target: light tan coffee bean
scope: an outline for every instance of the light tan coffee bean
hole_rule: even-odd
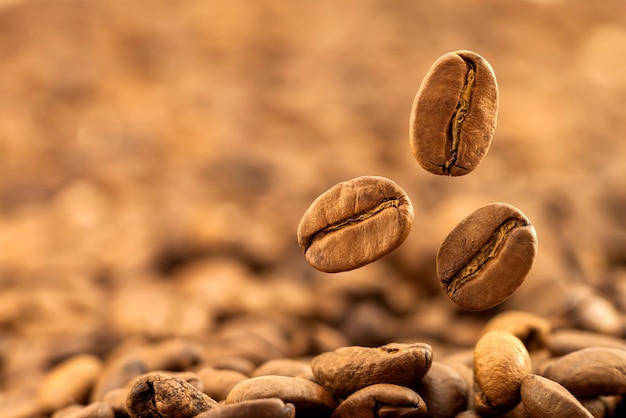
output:
[[[604,395],[626,395],[626,351],[617,348],[603,347],[590,347],[567,354],[548,365],[543,372],[544,376],[559,383],[566,388],[576,397],[592,397]]]
[[[314,376],[311,368],[310,359],[303,360],[284,358],[276,359],[269,360],[260,365],[255,370],[252,375],[252,377],[267,375],[279,375],[284,376],[299,377],[311,380],[314,380]]]
[[[90,391],[103,367],[102,362],[98,357],[92,355],[85,354],[72,357],[57,365],[47,373],[38,390],[38,401],[41,408],[45,410],[53,411],[74,403],[84,403],[88,400]]]
[[[525,377],[522,383],[520,391],[522,403],[529,414],[531,418],[547,418],[556,417],[581,418],[594,418],[573,395],[561,385],[549,379],[536,375],[531,374]]]
[[[513,310],[509,310],[501,313],[495,316],[486,323],[481,333],[483,335],[493,330],[501,330],[509,332],[521,340],[529,351],[541,349],[545,348],[551,331],[551,325],[548,320],[532,313],[523,311]]]
[[[494,330],[482,336],[477,343],[474,349],[474,404],[477,412],[489,414],[506,412],[520,402],[520,389],[522,380],[531,373],[531,367],[529,353],[520,339],[505,331]]]
[[[410,145],[414,156],[424,169],[434,174],[458,176],[467,174],[475,169],[489,149],[496,126],[498,107],[498,88],[494,71],[491,66],[483,57],[472,51],[461,50],[445,54],[435,61],[422,82],[414,100],[410,116]]]
[[[305,212],[298,227],[297,236],[299,245],[302,249],[309,264],[320,271],[332,273],[355,269],[377,260],[397,248],[407,237],[412,227],[414,215],[412,205],[406,193],[391,180],[377,176],[364,176],[337,184],[318,197]]]
[[[403,344],[395,343],[376,348],[356,346],[343,347],[332,352],[323,353],[313,358],[311,364],[316,380],[336,398],[341,399],[345,398],[359,389],[378,383],[387,383],[410,387],[415,386],[420,379],[428,372],[432,362],[432,348],[427,344],[420,343],[410,344]]]
[[[273,398],[277,398],[281,399],[286,403],[290,403],[294,405],[299,416],[301,415],[322,416],[329,414],[336,408],[336,402],[326,389],[314,382],[307,379],[292,377],[271,375],[254,377],[243,381],[234,386],[225,401],[226,405],[233,404],[247,400]]]
[[[340,403],[331,416],[331,418],[358,418],[411,417],[418,418],[427,416],[427,406],[420,396],[414,391],[406,387],[392,384],[381,383],[368,386],[355,392],[342,402]]]
[[[115,418],[115,414],[111,406],[105,402],[100,401],[98,402],[94,402],[86,406],[80,405],[73,405],[58,411],[53,414],[51,418]]]
[[[194,418],[242,418],[246,417],[263,418],[294,418],[296,410],[293,404],[285,403],[280,399],[276,398],[268,398],[266,399],[258,399],[242,401],[237,403],[226,405],[222,405],[217,408],[203,412]]]
[[[468,395],[469,391],[466,381],[451,367],[443,363],[437,361],[433,361],[429,370],[425,376],[421,379],[414,389],[424,401],[428,407],[428,416],[432,418],[440,418],[451,417],[465,410],[468,405]]]
[[[507,300],[523,282],[533,264],[537,249],[537,239],[534,227],[523,213],[513,206],[505,203],[494,203],[482,207],[473,212],[460,222],[448,235],[442,243],[437,253],[437,274],[442,287],[453,301],[464,309],[478,311],[491,308]]]
[[[164,374],[150,374],[137,378],[131,387],[127,400],[127,408],[131,418],[150,418],[154,417],[191,418],[204,411],[217,407],[218,403],[191,385],[180,378]]]

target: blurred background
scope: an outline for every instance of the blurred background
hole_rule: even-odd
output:
[[[482,0],[454,1],[364,0],[289,2],[275,0],[97,1],[0,1],[0,390],[32,386],[30,375],[77,351],[103,354],[125,339],[207,335],[226,315],[274,310],[335,325],[348,314],[315,297],[337,292],[382,294],[395,317],[407,318],[440,299],[454,310],[437,283],[434,260],[438,245],[458,221],[480,206],[501,200],[519,207],[536,226],[540,245],[535,267],[518,292],[498,310],[521,306],[547,316],[555,309],[554,299],[542,299],[545,289],[584,284],[616,298],[617,307],[626,303],[626,3],[622,1],[549,0]],[[462,178],[437,177],[421,170],[408,145],[409,109],[423,77],[439,55],[459,49],[472,49],[492,63],[501,90],[498,124],[490,151],[476,171]],[[306,264],[295,237],[300,218],[314,198],[338,182],[364,175],[388,176],[408,192],[415,209],[415,226],[404,244],[392,254],[358,271],[331,275],[316,272]],[[347,343],[374,343],[401,335],[390,334],[367,340],[377,325],[366,306],[343,328]]]

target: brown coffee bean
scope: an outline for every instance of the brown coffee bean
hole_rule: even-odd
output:
[[[390,344],[377,348],[355,346],[343,347],[334,351],[321,354],[312,359],[311,364],[316,380],[336,398],[341,399],[345,398],[359,389],[378,383],[387,383],[410,387],[415,386],[430,368],[432,360],[432,349],[429,345],[421,343],[413,344]]]
[[[130,391],[130,387],[126,387],[124,388],[120,388],[114,389],[108,392],[104,397],[104,402],[110,405],[116,417],[129,417],[128,409],[126,404],[126,400]]]
[[[137,353],[128,353],[110,359],[105,362],[104,368],[98,377],[91,394],[91,402],[103,400],[106,394],[113,389],[122,388],[135,378],[149,371],[145,361],[138,357]]]
[[[592,397],[604,395],[626,395],[626,351],[618,348],[602,347],[590,347],[567,354],[548,365],[543,372],[544,376],[559,383],[566,388],[576,397]]]
[[[41,384],[38,391],[38,401],[41,408],[45,410],[53,411],[74,403],[85,403],[89,397],[89,393],[102,369],[102,362],[98,357],[91,355],[85,354],[75,356],[64,361],[56,366],[48,372]]]
[[[371,418],[413,417],[417,418],[427,416],[427,408],[425,403],[419,395],[414,391],[406,387],[392,384],[382,383],[368,386],[355,392],[342,402],[334,411],[331,418]]]
[[[595,347],[612,347],[626,350],[626,340],[613,336],[600,334],[595,332],[573,329],[559,329],[552,332],[547,338],[547,346],[553,356],[558,357],[584,348]]]
[[[203,412],[194,418],[241,418],[245,417],[266,418],[294,418],[296,410],[293,404],[285,403],[280,399],[276,398],[269,398],[265,399],[259,399],[249,400],[227,405],[222,405],[218,408]]]
[[[240,382],[249,378],[250,377],[238,371],[225,369],[217,369],[210,367],[204,367],[196,372],[202,380],[204,388],[203,392],[216,401],[220,401],[224,400],[235,385]]]
[[[424,401],[428,407],[428,416],[432,418],[442,418],[451,417],[465,410],[468,405],[468,395],[469,391],[466,381],[451,367],[443,363],[437,361],[433,361],[428,372],[414,388]]]
[[[529,355],[522,341],[506,331],[494,330],[482,336],[477,343],[474,349],[474,405],[477,412],[489,414],[506,412],[520,402],[520,389],[522,380],[531,373],[531,368]]]
[[[309,264],[320,271],[332,273],[355,269],[377,260],[395,249],[406,239],[412,227],[414,215],[412,205],[406,193],[392,181],[383,177],[373,176],[364,176],[337,184],[314,200],[303,216],[298,227],[297,238]]]
[[[280,398],[286,403],[292,403],[295,407],[299,417],[301,415],[322,416],[329,415],[336,408],[336,402],[326,389],[314,382],[307,379],[293,377],[270,375],[272,376],[259,376],[245,380],[235,385],[225,400],[225,405],[233,404],[248,400],[272,398]]]
[[[100,402],[95,402],[85,406],[81,405],[75,405],[59,410],[53,414],[51,418],[115,418],[115,414],[111,406],[105,402],[99,401]]]
[[[507,300],[522,283],[532,267],[537,249],[537,240],[534,227],[522,212],[513,206],[505,203],[494,203],[479,208],[464,219],[451,231],[440,246],[437,256],[437,274],[442,287],[453,301],[462,308],[477,311],[491,308]]]
[[[529,351],[546,347],[551,329],[551,325],[548,320],[537,315],[523,311],[512,310],[503,312],[495,316],[485,324],[481,333],[483,335],[493,330],[501,330],[509,332],[521,340]]]
[[[210,398],[190,384],[177,377],[161,374],[150,374],[137,378],[131,387],[127,400],[127,408],[131,418],[156,418],[160,417],[183,418],[191,418],[206,410],[217,407],[217,402]]]
[[[301,360],[285,358],[275,359],[269,360],[262,364],[253,372],[252,377],[267,375],[279,375],[284,376],[299,377],[311,380],[314,380],[314,376],[311,369],[310,360]]]
[[[557,416],[561,417],[582,418],[591,418],[593,417],[571,393],[561,385],[549,379],[536,375],[531,374],[525,377],[522,383],[520,391],[522,403],[529,414],[531,418],[548,418]]]
[[[410,145],[414,156],[424,169],[434,174],[458,176],[466,174],[474,170],[488,151],[496,126],[498,106],[498,88],[494,72],[490,64],[482,57],[474,52],[462,50],[445,54],[435,61],[422,82],[414,100],[410,116]]]

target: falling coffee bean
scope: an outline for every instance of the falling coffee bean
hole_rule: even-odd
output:
[[[391,180],[377,176],[364,176],[337,184],[318,197],[307,210],[300,222],[297,233],[298,242],[309,264],[320,271],[332,273],[355,269],[377,260],[399,246],[407,238],[413,223],[413,208],[407,194]]]
[[[422,82],[414,100],[410,117],[410,145],[416,159],[425,170],[435,174],[457,176],[464,175],[474,170],[488,151],[496,126],[499,93],[495,75],[491,66],[483,57],[472,51],[461,50],[443,55],[432,66]]]
[[[437,256],[437,274],[442,287],[453,301],[464,309],[478,311],[491,308],[507,300],[522,283],[533,265],[537,249],[537,241],[535,229],[523,213],[512,205],[501,203],[493,203],[476,210],[459,223],[448,235],[440,246]]]

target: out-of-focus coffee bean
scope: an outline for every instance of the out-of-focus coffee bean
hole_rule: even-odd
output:
[[[325,323],[316,321],[309,326],[310,352],[314,355],[329,351],[333,351],[341,347],[350,345],[350,340],[341,332],[335,328]]]
[[[398,325],[397,317],[395,317],[377,301],[367,300],[354,305],[339,324],[338,328],[353,344],[365,346],[375,346],[383,344],[391,340],[397,335]]]
[[[379,383],[388,383],[411,387],[415,385],[429,370],[432,360],[432,350],[430,346],[422,343],[408,344],[393,343],[376,348],[355,346],[343,347],[334,351],[321,354],[313,358],[311,362],[312,369],[316,380],[334,396],[339,399],[344,398],[364,387]]]
[[[260,376],[251,378],[243,381],[234,386],[225,401],[227,405],[254,399],[277,398],[281,399],[286,403],[291,403],[295,406],[298,416],[302,415],[311,416],[327,416],[336,408],[336,402],[327,390],[318,384],[310,380],[296,377],[278,376]]]
[[[223,355],[225,356],[218,356],[210,358],[205,358],[203,363],[206,367],[223,370],[231,370],[236,371],[248,377],[252,374],[255,368],[257,367],[255,363],[249,359],[239,356]]]
[[[522,283],[532,267],[537,249],[537,240],[534,227],[522,212],[513,206],[505,203],[494,203],[482,207],[473,212],[460,222],[448,235],[441,244],[437,256],[437,274],[442,287],[453,301],[462,308],[470,310],[483,310],[496,306],[509,298]]]
[[[458,176],[466,174],[474,170],[489,149],[496,125],[498,105],[498,88],[495,75],[491,66],[484,58],[474,52],[462,50],[445,54],[435,61],[422,82],[414,100],[410,116],[410,145],[414,156],[424,169],[434,174]]]
[[[73,403],[83,403],[88,400],[90,391],[103,367],[102,362],[99,358],[92,355],[85,354],[75,356],[64,361],[51,369],[45,377],[39,388],[38,395],[38,402],[41,407],[46,410],[53,411]]]
[[[558,416],[562,417],[583,418],[591,418],[593,417],[575,397],[566,389],[561,385],[549,379],[536,375],[532,375],[525,376],[520,389],[522,403],[529,414],[531,418],[548,418]]]
[[[173,338],[175,339],[168,339],[149,345],[144,346],[140,350],[140,356],[144,359],[149,370],[183,371],[199,364],[203,357],[205,350],[201,343],[187,339]]]
[[[424,401],[416,392],[406,387],[402,386],[383,383],[368,386],[358,390],[342,401],[332,414],[331,418],[370,418],[413,417],[417,418],[422,417],[426,417],[427,407]]]
[[[130,387],[120,388],[114,389],[106,393],[104,397],[104,402],[108,404],[112,409],[114,413],[116,418],[125,418],[129,417],[128,409],[126,403],[127,398],[130,391]]]
[[[599,397],[593,398],[583,398],[579,400],[583,407],[595,418],[604,418],[607,414],[607,407],[604,401]]]
[[[467,411],[463,411],[456,415],[455,418],[481,418],[484,417],[477,412],[473,410],[465,410]]]
[[[566,300],[571,310],[570,315],[576,327],[602,334],[617,336],[623,336],[626,328],[624,323],[618,310],[607,298],[600,294],[595,290],[587,286],[571,286],[569,292],[566,296]]]
[[[210,367],[204,367],[199,370],[196,373],[202,380],[204,388],[203,392],[213,399],[217,401],[225,400],[228,394],[236,384],[249,378],[249,376],[235,370],[223,369],[218,369]]]
[[[90,404],[86,406],[74,406],[59,410],[53,414],[51,418],[115,418],[115,414],[110,405],[105,402],[99,401]]]
[[[304,252],[306,259],[311,266],[323,272],[333,273],[355,269],[375,261],[397,248],[407,238],[413,223],[413,208],[406,192],[389,179],[376,176],[364,176],[337,184],[314,200],[303,216],[298,227],[297,236],[298,243]]]
[[[451,367],[441,362],[433,361],[429,370],[414,388],[427,405],[428,409],[428,416],[434,418],[452,417],[466,409],[468,405],[468,395],[469,391],[466,381]]]
[[[217,408],[199,414],[194,418],[241,418],[245,417],[266,418],[295,418],[296,409],[293,404],[285,403],[280,399],[276,398],[269,398],[265,399],[258,399],[242,401],[237,403],[227,405],[223,405]]]
[[[482,335],[494,330],[500,330],[507,331],[521,340],[529,351],[545,348],[551,329],[551,325],[549,321],[537,315],[523,311],[511,310],[498,314],[486,323],[482,331]]]
[[[626,340],[613,336],[600,334],[595,332],[573,329],[559,329],[552,332],[547,338],[547,346],[553,356],[558,357],[584,348],[595,347],[611,347],[626,350]]]
[[[310,359],[301,360],[285,358],[280,359],[275,359],[266,361],[257,368],[255,370],[251,376],[252,377],[267,375],[275,375],[295,377],[299,377],[311,380],[315,380],[310,363]]]
[[[110,359],[105,362],[104,368],[99,375],[92,391],[90,399],[92,402],[96,401],[103,400],[105,395],[111,390],[124,387],[134,378],[148,372],[148,367],[143,359],[139,358],[135,353],[128,353]]]
[[[566,388],[576,397],[592,397],[604,395],[626,395],[626,350],[608,347],[591,347],[572,352],[560,358],[546,367],[543,373],[546,378],[556,381]]]
[[[127,407],[131,418],[146,418],[166,416],[173,418],[191,418],[206,410],[217,407],[218,403],[182,379],[164,374],[149,374],[136,379],[131,387],[127,400]]]
[[[489,414],[506,412],[520,402],[520,388],[522,380],[532,371],[528,352],[520,339],[505,331],[495,330],[482,336],[475,346],[474,353],[474,404],[477,411],[481,413]]]

